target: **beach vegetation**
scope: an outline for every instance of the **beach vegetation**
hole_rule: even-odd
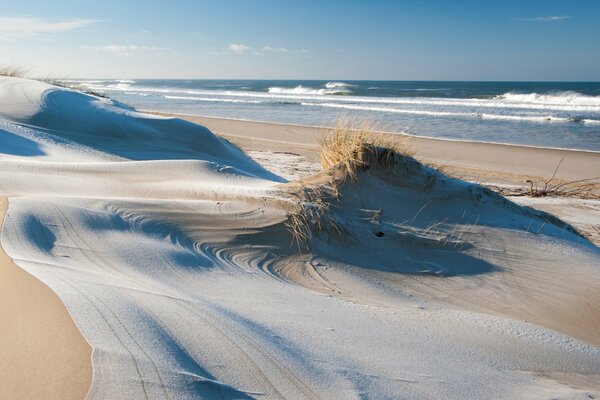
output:
[[[414,152],[400,140],[388,134],[383,134],[376,124],[368,121],[354,119],[347,117],[342,117],[337,124],[318,141],[321,167],[326,171],[334,167],[340,169],[344,176],[356,181],[359,172],[375,165],[388,169],[392,169],[396,167],[401,158],[414,156]]]
[[[9,65],[0,66],[0,76],[9,77],[16,77],[21,78],[26,76],[28,72],[28,68],[18,65],[11,65],[13,64]]]
[[[532,197],[536,198],[545,197],[565,197],[587,199],[600,199],[600,176],[583,179],[569,181],[561,180],[556,178],[558,172],[564,160],[562,158],[558,163],[552,175],[547,179],[543,181],[536,181],[532,179],[526,180],[526,185],[518,187],[506,187],[494,186],[490,188],[505,196],[524,197]]]
[[[331,234],[348,239],[344,232],[343,223],[336,218],[334,211],[340,201],[340,189],[346,183],[356,183],[361,172],[371,169],[382,169],[386,172],[407,174],[414,167],[422,166],[413,158],[414,152],[399,140],[381,132],[372,122],[342,117],[334,127],[326,132],[319,141],[320,162],[323,172],[317,176],[291,183],[291,195],[294,205],[285,224],[293,239],[300,249],[301,244],[307,244],[314,233],[327,237]]]

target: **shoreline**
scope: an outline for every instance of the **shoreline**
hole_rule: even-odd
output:
[[[600,170],[600,153],[567,149],[559,149],[481,142],[463,141],[398,134],[385,134],[415,151],[417,158],[423,162],[442,169],[453,176],[471,181],[495,184],[527,185],[528,180],[541,183],[551,177],[560,162],[555,178],[557,182],[596,178],[593,173]],[[168,117],[179,118],[205,126],[215,133],[226,138],[245,151],[291,152],[302,156],[313,162],[318,162],[317,142],[320,137],[327,132],[328,128],[208,117],[152,112],[152,114]]]
[[[0,282],[2,286],[0,293],[0,352],[0,374],[2,381],[0,388],[0,399],[45,399],[52,400],[81,399],[86,396],[92,381],[92,348],[82,335],[62,301],[55,292],[39,280],[14,263],[0,245]],[[8,199],[0,195],[0,226],[3,226],[4,218],[8,208]]]
[[[401,132],[379,131],[377,133],[388,135],[396,135],[407,138],[426,139],[451,142],[457,142],[467,144],[471,143],[480,144],[486,144],[504,146],[510,146],[534,149],[567,151],[582,153],[590,153],[600,155],[600,150],[579,149],[547,146],[540,146],[524,144],[489,141],[477,140],[472,140],[438,137],[413,134]],[[220,117],[170,112],[155,111],[151,110],[139,109],[139,112],[159,115],[179,117],[185,117],[181,119],[196,118],[203,118],[211,120],[221,120],[242,122],[255,123],[270,125],[278,125],[283,127],[290,126],[328,131],[334,127],[286,123],[238,118]]]

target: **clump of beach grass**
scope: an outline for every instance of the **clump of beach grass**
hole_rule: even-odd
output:
[[[383,134],[374,123],[344,117],[327,133],[319,141],[320,162],[322,167],[326,171],[334,167],[341,169],[344,175],[355,182],[359,172],[373,165],[377,165],[387,169],[392,169],[397,165],[398,157],[408,156],[412,157],[415,153],[398,139],[388,134]]]
[[[332,207],[335,201],[335,197],[328,186],[310,184],[298,180],[290,193],[293,201],[294,206],[293,211],[288,213],[288,218],[285,225],[292,238],[292,242],[297,244],[300,251],[303,244],[307,246],[314,232],[327,238],[330,233],[341,235],[343,230],[339,222],[332,211]]]
[[[0,66],[0,76],[9,77],[13,77],[20,78],[25,77],[28,72],[28,69],[22,66],[16,65],[6,65],[4,66]]]
[[[52,85],[69,89],[101,98],[110,99],[106,94],[96,91],[87,88],[80,84],[76,82],[70,82],[64,79],[50,78],[46,78],[41,80]]]
[[[406,170],[406,160],[413,165],[421,165],[412,158],[414,152],[399,140],[381,132],[374,123],[344,117],[319,140],[320,163],[325,172],[326,180],[313,181],[309,179],[292,183],[290,193],[295,207],[288,214],[288,219],[285,224],[293,239],[299,245],[308,244],[314,232],[327,236],[331,233],[343,237],[343,225],[336,217],[333,209],[340,200],[340,187],[347,181],[356,182],[361,171],[376,167],[392,172],[397,172],[402,169]]]

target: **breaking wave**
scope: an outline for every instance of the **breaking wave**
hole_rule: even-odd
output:
[[[518,93],[508,92],[496,97],[498,99],[514,102],[537,104],[560,105],[589,106],[587,107],[600,107],[600,96],[590,96],[572,91],[565,91],[563,92],[558,92],[545,94],[533,93]]]
[[[234,99],[212,98],[199,97],[185,96],[176,96],[166,95],[162,97],[167,99],[182,100],[196,101],[211,102],[217,102],[236,103],[240,103],[259,104],[264,102],[257,100],[250,100]]]
[[[351,84],[343,82],[327,82],[325,85],[326,88],[330,89],[335,88],[355,86]]]
[[[462,117],[491,120],[523,121],[526,122],[553,122],[570,123],[600,124],[600,120],[577,117],[564,117],[549,115],[516,115],[496,114],[472,112],[439,111],[407,109],[402,109],[387,107],[368,106],[351,104],[302,102],[301,105],[306,106],[316,107],[335,108],[351,110],[398,113],[402,114],[436,116],[439,117]]]
[[[277,87],[272,87],[268,88],[268,93],[273,94],[280,94],[303,95],[325,95],[348,94],[352,92],[345,88],[346,84],[335,82],[325,84],[326,88],[317,89],[304,87],[300,85],[293,88]],[[332,84],[338,86],[326,86]]]

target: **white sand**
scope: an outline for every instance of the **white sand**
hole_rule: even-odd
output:
[[[92,349],[82,336],[62,303],[55,293],[38,280],[14,264],[0,246],[0,399],[42,399],[55,400],[82,399],[87,392],[92,379],[91,353]],[[2,224],[8,203],[5,198],[0,198],[0,224]]]
[[[9,210],[1,236],[2,246],[18,265],[57,292],[92,348],[94,375],[88,399],[175,398],[310,398],[339,399],[365,398],[450,399],[479,398],[515,399],[582,398],[600,395],[600,388],[593,383],[600,372],[600,344],[596,335],[600,285],[600,250],[548,215],[519,207],[475,186],[412,165],[409,176],[390,176],[374,169],[343,190],[341,203],[333,212],[348,235],[343,241],[330,232],[312,237],[311,250],[299,254],[283,224],[291,203],[282,180],[203,128],[180,120],[147,116],[95,98],[25,80],[0,78],[0,189],[9,195]],[[375,210],[384,210],[380,218],[372,218]]]

